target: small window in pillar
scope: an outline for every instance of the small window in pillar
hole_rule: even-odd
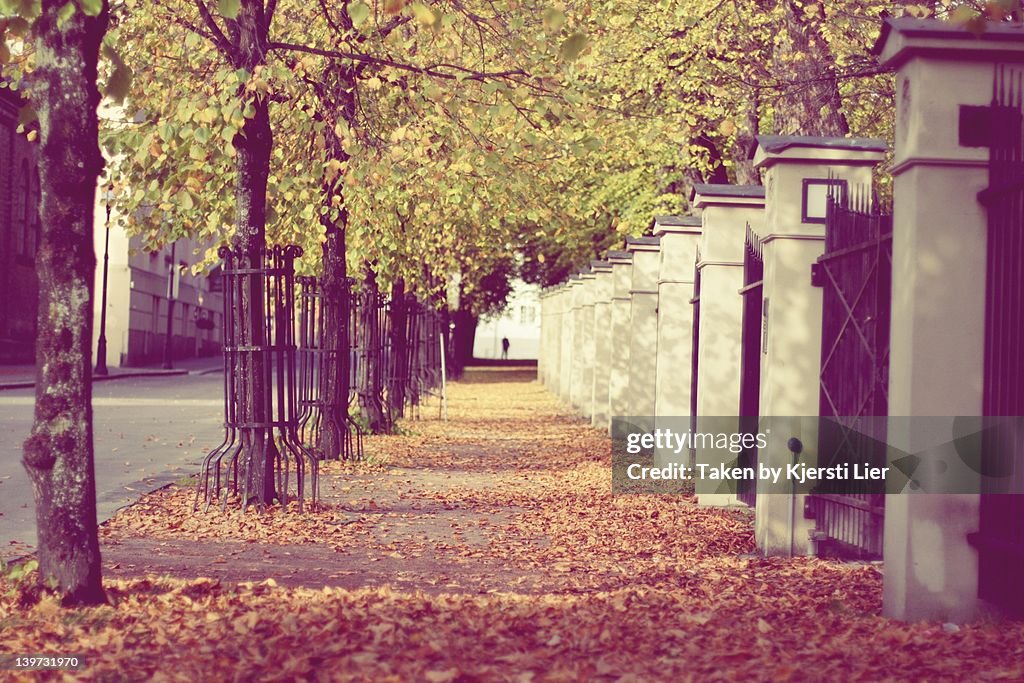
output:
[[[824,224],[826,220],[828,201],[830,197],[841,202],[845,199],[847,184],[846,180],[832,179],[806,179],[803,181],[801,222]]]

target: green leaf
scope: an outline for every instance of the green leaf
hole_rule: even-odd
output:
[[[0,14],[8,16],[12,16],[16,15],[24,19],[35,19],[41,12],[41,0],[0,0]]]
[[[76,5],[70,0],[58,10],[57,17],[57,23],[58,27],[62,27],[76,12]]]
[[[104,90],[104,94],[112,100],[119,103],[123,101],[130,91],[133,75],[132,69],[124,63],[119,54],[111,45],[104,43],[102,47],[102,55],[111,62],[114,68]]]
[[[347,10],[355,28],[359,28],[370,18],[370,8],[363,2],[356,2],[348,5]]]
[[[133,78],[132,70],[127,66],[122,64],[112,72],[104,90],[104,94],[113,101],[120,103],[127,97],[130,91]]]
[[[417,2],[410,5],[410,7],[416,19],[423,25],[428,27],[432,26],[437,20],[437,16],[432,10],[422,3]]]
[[[218,0],[218,10],[221,15],[229,19],[236,19],[240,11],[241,0]]]
[[[99,15],[103,9],[103,0],[79,0],[81,6],[84,13],[88,16],[92,16],[94,17]]]
[[[543,22],[546,30],[552,33],[558,32],[562,27],[565,20],[565,16],[563,12],[557,8],[552,7],[545,10],[543,14]]]
[[[564,41],[560,48],[559,55],[562,60],[567,61],[573,61],[578,58],[582,51],[586,48],[588,43],[586,35],[582,33],[575,33]]]

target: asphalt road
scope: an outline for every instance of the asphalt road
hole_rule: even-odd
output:
[[[100,521],[107,519],[119,508],[132,502],[144,493],[197,471],[206,452],[221,442],[223,419],[221,374],[126,379],[95,384],[93,400],[98,511]],[[30,433],[34,398],[33,389],[0,391],[0,558],[10,559],[30,551],[36,540],[34,510],[31,488],[21,461],[21,445]]]

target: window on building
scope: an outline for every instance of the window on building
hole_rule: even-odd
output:
[[[212,293],[223,293],[222,268],[218,265],[209,272],[208,279],[208,291]]]
[[[536,316],[536,310],[534,306],[520,306],[520,322],[523,324],[531,324],[535,322]]]

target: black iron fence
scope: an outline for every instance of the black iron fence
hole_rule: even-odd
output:
[[[699,246],[696,251],[694,267],[694,274],[693,297],[690,301],[692,305],[691,369],[690,384],[690,431],[695,434],[698,430],[697,424],[698,418],[698,391],[699,345],[701,282],[701,272],[700,268],[701,254]],[[692,467],[696,460],[696,449],[690,449],[689,463]]]
[[[739,405],[739,428],[741,433],[754,434],[758,433],[760,386],[760,366],[762,347],[763,278],[764,266],[760,238],[747,224],[744,257],[744,285],[740,292],[743,298],[741,352],[741,375]],[[756,480],[743,479],[738,483],[737,494],[739,499],[751,507],[756,506]],[[756,442],[744,447],[738,458],[738,466],[757,468],[758,456]]]
[[[983,411],[986,416],[1024,416],[1024,300],[1024,133],[1024,72],[1001,67],[996,70],[991,107],[989,187],[978,197],[986,207],[988,219],[986,283],[986,332],[984,368]],[[979,551],[979,596],[1019,615],[1024,613],[1024,593],[1020,589],[1020,579],[1024,572],[1024,495],[990,492],[981,496],[979,531],[970,538]],[[985,430],[983,438],[982,472],[1008,478],[1001,483],[1009,491],[1020,491],[1024,486],[1024,445],[1020,434],[1007,434],[1005,430]],[[1001,439],[997,446],[991,439]]]
[[[224,379],[225,435],[223,441],[205,457],[197,491],[196,506],[202,501],[207,509],[219,497],[223,509],[231,493],[240,497],[243,509],[253,502],[262,507],[276,500],[285,505],[294,497],[301,510],[307,491],[311,504],[317,500],[318,461],[303,444],[298,432],[297,349],[294,320],[296,298],[294,260],[303,253],[297,246],[275,247],[250,254],[222,247],[224,294]],[[290,476],[294,472],[294,491],[290,487]]]
[[[845,463],[886,467],[885,420],[876,418],[888,415],[888,384],[891,274],[892,270],[892,219],[880,212],[869,190],[858,193],[842,191],[829,196],[824,251],[812,270],[812,283],[823,288],[822,344],[820,386],[818,465],[827,467]],[[840,485],[823,482],[808,499],[807,514],[815,519],[819,554],[874,559],[882,557],[884,510],[884,482],[864,482],[859,490],[852,490],[848,481]]]
[[[299,323],[299,429],[303,442],[322,459],[359,459],[362,454],[362,434],[350,410],[354,395],[352,380],[353,355],[351,351],[352,310],[354,306],[352,296],[354,282],[350,278],[339,282],[324,282],[320,277],[300,277],[301,293]]]
[[[300,511],[306,501],[316,504],[320,459],[356,459],[362,456],[362,434],[390,431],[394,418],[403,416],[407,406],[415,407],[441,384],[440,336],[446,331],[441,313],[411,296],[402,295],[396,303],[381,294],[372,279],[357,288],[353,280],[332,281],[314,277],[296,277],[294,264],[301,251],[298,247],[273,247],[253,256],[224,247],[220,250],[224,296],[224,382],[225,434],[222,442],[205,457],[195,503],[207,508],[217,499],[225,507],[231,495],[237,495],[242,505],[297,502]]]

